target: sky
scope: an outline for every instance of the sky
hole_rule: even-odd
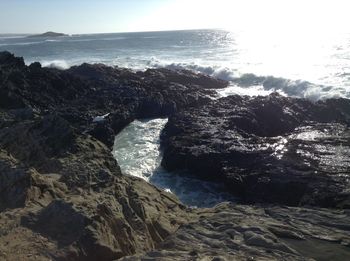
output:
[[[230,30],[244,30],[248,32],[266,33],[301,31],[307,34],[317,32],[337,33],[349,29],[350,19],[350,1],[346,0],[94,0],[0,0],[0,33],[42,33],[48,31],[62,32],[70,34],[81,33],[97,33],[143,31],[179,30],[184,29],[219,28]]]

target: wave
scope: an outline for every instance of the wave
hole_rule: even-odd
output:
[[[296,97],[305,98],[316,101],[316,100],[332,98],[350,98],[350,92],[343,88],[336,87],[317,84],[302,80],[292,80],[279,77],[269,76],[258,76],[254,74],[245,74],[232,80],[233,83],[239,86],[245,87],[256,86],[261,86],[267,91],[275,92],[275,91],[283,93],[289,96]]]
[[[219,97],[237,94],[242,95],[256,96],[260,95],[265,96],[273,92],[277,92],[286,96],[304,98],[315,101],[320,99],[337,98],[350,98],[350,88],[344,87],[339,87],[316,84],[303,80],[294,80],[272,76],[259,76],[252,73],[241,74],[236,70],[226,67],[201,65],[194,63],[168,63],[162,62],[154,58],[149,59],[133,58],[132,60],[124,59],[109,63],[105,61],[98,61],[111,66],[117,65],[124,67],[128,67],[134,70],[144,70],[148,68],[166,68],[172,70],[190,70],[198,73],[202,73],[210,76],[229,81],[231,85],[225,89],[217,90]],[[63,70],[69,68],[74,65],[78,65],[77,61],[53,60],[42,62],[43,67],[55,68]],[[85,62],[96,63],[96,61],[88,60]]]
[[[236,71],[232,69],[226,67],[216,66],[212,66],[200,65],[193,63],[164,63],[152,58],[152,59],[148,61],[147,65],[150,67],[157,68],[166,68],[172,70],[188,70],[193,71],[197,73],[201,73],[221,79],[229,81],[231,81],[235,79],[235,75]]]
[[[78,39],[73,39],[74,36],[73,35],[72,39],[65,39],[66,42],[90,42],[107,41],[113,41],[122,40],[129,39],[126,37],[116,37],[100,38],[94,38]]]
[[[53,60],[51,61],[45,61],[41,62],[42,66],[44,67],[51,68],[55,68],[61,70],[69,69],[72,65],[70,65],[67,61],[63,60]]]
[[[214,66],[204,66],[193,63],[170,63],[168,64],[160,62],[152,58],[149,62],[149,66],[157,68],[166,68],[172,70],[190,70],[199,73],[203,73],[213,77],[228,81],[231,83],[229,87],[222,90],[218,90],[219,96],[226,96],[235,94],[252,96],[263,95],[267,95],[273,92],[278,92],[282,95],[309,99],[314,101],[322,99],[337,98],[350,98],[350,89],[343,88],[312,83],[304,80],[294,80],[271,76],[260,76],[250,73],[239,75],[238,71],[226,67]]]
[[[242,87],[237,85],[233,85],[231,84],[230,86],[222,89],[217,89],[216,92],[218,93],[218,97],[214,97],[214,99],[233,95],[250,96],[266,96],[274,92],[272,91],[266,90],[261,86],[254,86]],[[279,93],[284,96],[286,96],[283,92],[277,91]]]
[[[161,37],[157,36],[145,36],[140,38],[147,39],[158,39]]]
[[[13,39],[18,39],[25,38],[28,36],[26,35],[0,35],[0,40]]]
[[[25,42],[9,43],[5,43],[0,46],[23,46],[32,45],[45,43],[45,41],[38,41],[34,42]]]
[[[45,42],[60,42],[63,40],[51,39],[46,39]]]

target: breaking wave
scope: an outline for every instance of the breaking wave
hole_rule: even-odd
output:
[[[226,67],[214,66],[203,66],[192,63],[175,63],[165,64],[152,60],[148,63],[151,67],[160,68],[166,68],[172,70],[190,70],[198,73],[202,73],[231,82],[230,87],[218,91],[219,95],[226,96],[235,94],[252,96],[263,95],[268,95],[273,92],[278,92],[282,95],[309,99],[314,101],[322,99],[335,98],[350,98],[350,88],[329,86],[317,84],[302,80],[294,80],[271,76],[260,76],[250,73],[241,75],[235,70]]]
[[[55,39],[46,39],[45,42],[61,42],[61,40]]]
[[[193,63],[164,63],[159,61],[155,59],[150,59],[147,64],[149,67],[156,68],[166,68],[172,70],[190,70],[198,73],[202,73],[208,75],[225,80],[230,81],[235,78],[234,74],[235,76],[236,71],[226,67],[216,66],[210,66],[200,65]]]
[[[271,76],[257,76],[253,74],[245,74],[241,76],[233,79],[230,81],[240,87],[262,86],[265,91],[275,92],[279,92],[284,94],[288,96],[295,97],[306,98],[310,100],[316,100],[332,98],[350,98],[350,90],[348,89],[322,85],[311,83],[307,81],[301,80],[293,80]]]
[[[69,69],[72,65],[68,64],[68,62],[64,60],[54,60],[52,61],[47,61],[41,62],[41,63],[43,67],[51,68],[55,68],[61,70]]]
[[[148,68],[166,68],[172,70],[189,70],[197,73],[201,73],[231,82],[228,88],[216,90],[221,97],[238,94],[238,95],[259,96],[257,95],[266,96],[273,92],[277,92],[286,96],[304,98],[314,101],[322,99],[335,98],[350,98],[350,87],[339,87],[316,84],[303,80],[294,80],[272,76],[259,76],[251,73],[241,74],[236,70],[231,69],[227,67],[201,65],[193,63],[168,63],[162,62],[154,58],[150,59],[145,59],[137,58],[130,61],[130,59],[123,59],[111,62],[91,60],[86,62],[94,63],[101,62],[111,66],[117,65],[123,67],[127,67],[136,70],[144,70]],[[76,61],[56,60],[42,62],[43,67],[54,68],[62,70],[69,69],[71,66],[80,64]]]
[[[2,44],[2,46],[25,46],[36,45],[45,43],[45,41],[32,41],[30,42],[24,42],[8,43]]]

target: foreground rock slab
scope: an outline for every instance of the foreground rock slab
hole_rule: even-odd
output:
[[[202,209],[195,211],[198,219],[180,227],[178,231],[166,239],[156,250],[149,252],[145,255],[127,257],[120,259],[133,261],[146,260],[228,260],[336,260],[341,261],[350,259],[350,212],[345,210],[312,209],[270,206],[254,206],[238,205],[223,203],[211,209]]]
[[[186,223],[190,216],[187,210],[175,196],[158,189],[142,180],[122,175],[118,165],[107,146],[90,135],[81,132],[59,116],[37,116],[34,120],[12,121],[11,126],[0,129],[0,260],[112,260],[128,255],[151,250],[177,229],[179,225]]]
[[[42,198],[28,204],[24,207],[5,211],[0,214],[0,256],[2,260],[95,260],[99,259],[106,260],[113,260],[123,256],[146,251],[153,248],[176,230],[179,225],[187,221],[186,211],[173,196],[159,190],[141,180],[126,178],[117,179],[115,183],[98,191],[65,192],[65,197],[50,200]]]

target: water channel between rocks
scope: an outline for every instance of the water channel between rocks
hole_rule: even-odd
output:
[[[113,154],[118,162],[123,173],[127,175],[137,176],[169,192],[176,194],[181,201],[185,204],[192,207],[211,207],[221,202],[228,201],[232,201],[235,199],[228,193],[224,191],[224,184],[202,181],[191,175],[185,171],[173,172],[168,172],[161,166],[162,152],[160,149],[160,133],[169,119],[148,119],[146,120],[136,120],[131,123],[116,136],[113,150]]]

